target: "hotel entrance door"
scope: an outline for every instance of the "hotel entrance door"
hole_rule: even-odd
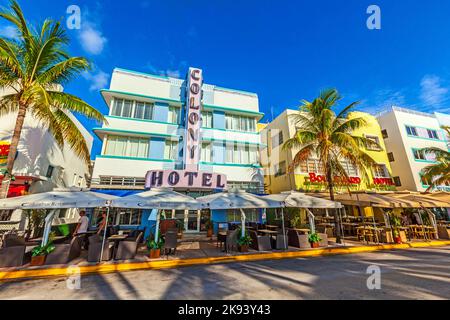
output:
[[[200,224],[200,211],[196,210],[187,210],[185,214],[185,231],[188,232],[195,233],[201,231],[199,230]]]

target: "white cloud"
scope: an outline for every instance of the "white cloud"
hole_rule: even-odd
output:
[[[101,31],[95,28],[96,26],[89,22],[84,22],[82,26],[79,36],[80,43],[85,51],[91,54],[96,55],[101,54],[107,41],[107,38],[103,36]]]
[[[175,78],[179,78],[181,77],[181,73],[179,70],[173,69],[168,69],[164,70],[158,69],[150,62],[149,61],[146,65],[146,66],[149,70],[151,73],[163,76],[171,77]]]
[[[435,75],[427,75],[422,78],[420,85],[421,87],[421,92],[420,97],[425,106],[430,107],[440,107],[448,99],[447,94],[449,91],[449,89],[442,86],[441,82],[441,78]]]
[[[19,37],[19,34],[16,28],[12,26],[7,26],[0,28],[0,36],[6,38],[11,39],[15,39]]]
[[[91,72],[85,72],[84,71],[83,76],[86,80],[90,82],[90,86],[89,90],[92,91],[98,91],[98,90],[106,88],[107,85],[110,77],[110,75],[106,73],[101,70],[96,70],[96,71],[89,73]]]
[[[399,90],[395,90],[388,88],[383,88],[375,91],[366,98],[361,101],[361,105],[359,108],[366,112],[368,112],[372,114],[376,114],[392,106],[406,106],[406,100],[404,92]]]

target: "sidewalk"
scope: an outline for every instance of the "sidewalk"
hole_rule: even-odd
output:
[[[78,272],[82,275],[86,274],[119,272],[135,270],[172,268],[188,266],[221,263],[240,262],[264,260],[285,259],[315,257],[321,256],[370,252],[385,250],[419,248],[438,246],[446,246],[450,245],[450,241],[445,241],[414,242],[402,244],[364,245],[357,245],[347,242],[345,246],[339,245],[334,245],[327,248],[315,249],[294,250],[273,252],[260,252],[254,251],[247,253],[227,254],[219,251],[215,247],[214,256],[208,255],[206,250],[210,251],[211,248],[205,248],[200,250],[192,243],[188,244],[198,257],[187,254],[177,254],[176,256],[162,257],[159,259],[150,260],[145,256],[141,256],[137,259],[123,262],[106,262],[99,264],[73,261],[71,265],[58,265],[34,267],[11,268],[0,270],[0,281],[14,280],[34,278],[57,277],[63,277]],[[203,245],[200,241],[199,246]]]

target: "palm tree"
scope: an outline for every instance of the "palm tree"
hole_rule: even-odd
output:
[[[438,186],[443,185],[450,182],[450,152],[439,148],[432,147],[422,149],[425,153],[434,155],[436,163],[428,166],[422,169],[422,178],[430,183],[427,192]],[[442,128],[446,131],[447,137],[450,137],[450,127],[446,126]],[[447,147],[450,148],[450,144],[448,143]]]
[[[73,95],[62,92],[62,86],[85,71],[90,69],[90,63],[83,57],[71,57],[65,50],[70,41],[60,23],[46,19],[38,29],[28,23],[18,3],[12,0],[9,8],[0,9],[0,17],[10,22],[17,31],[18,37],[14,39],[0,38],[0,88],[4,88],[8,93],[0,98],[0,116],[13,112],[17,114],[14,130],[11,141],[4,181],[9,181],[13,176],[13,170],[15,157],[26,115],[31,116],[50,131],[58,145],[62,148],[66,142],[80,159],[88,163],[90,156],[86,141],[74,122],[70,118],[69,113],[74,112],[98,121],[104,121],[103,115],[83,100]],[[2,189],[9,187],[3,184]]]
[[[313,156],[317,157],[319,163],[325,174],[327,187],[331,200],[335,201],[334,189],[337,183],[335,180],[337,176],[344,177],[344,181],[348,181],[349,177],[341,162],[347,161],[357,167],[363,178],[368,179],[367,170],[373,167],[376,163],[363,149],[367,147],[380,147],[376,142],[361,136],[354,135],[353,131],[366,126],[366,120],[361,117],[348,117],[350,113],[359,102],[354,102],[344,108],[337,115],[333,110],[342,98],[335,88],[323,91],[314,101],[310,102],[303,100],[298,112],[292,116],[297,129],[294,137],[287,140],[283,146],[283,150],[297,150],[290,166],[291,171],[302,162]],[[341,231],[336,227],[336,241],[341,242]],[[338,213],[336,209],[334,213],[336,226],[340,226]]]

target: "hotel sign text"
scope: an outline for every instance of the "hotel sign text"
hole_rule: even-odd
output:
[[[202,70],[190,67],[188,76],[187,87],[186,114],[186,124],[185,147],[185,168],[188,170],[193,170],[198,169],[198,164],[200,157],[200,149],[199,144],[200,136],[201,114],[202,86],[203,81]]]
[[[147,172],[145,180],[145,188],[182,188],[205,189],[226,189],[227,185],[227,180],[226,175],[222,174],[212,173],[193,170],[155,170]]]

